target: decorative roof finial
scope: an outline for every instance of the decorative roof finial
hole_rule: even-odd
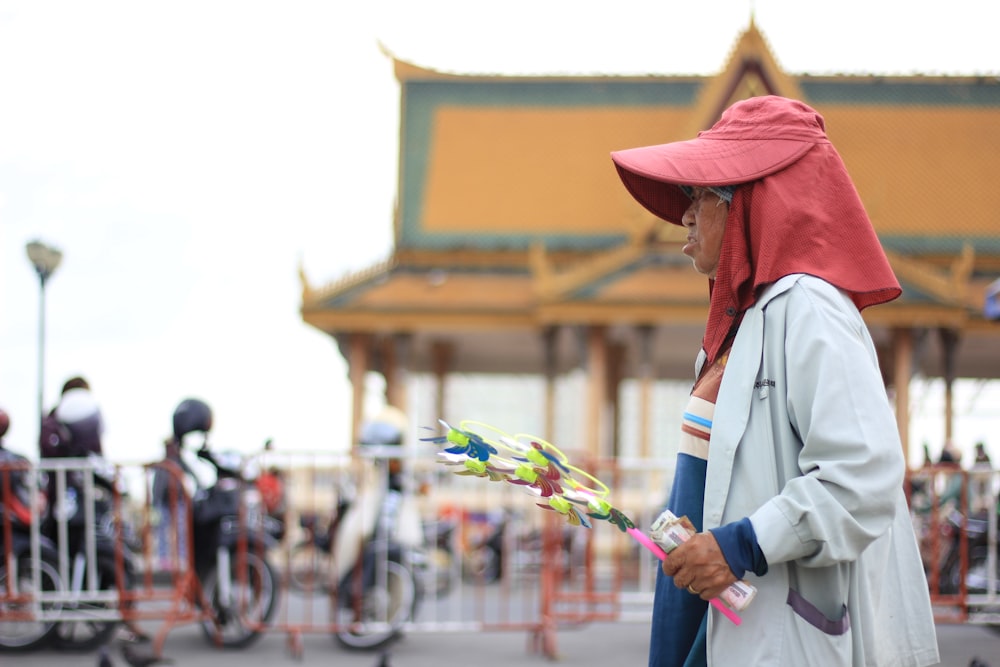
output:
[[[313,290],[310,284],[305,270],[303,257],[302,259],[301,254],[298,261],[298,275],[302,291],[302,297],[304,303],[312,294]]]

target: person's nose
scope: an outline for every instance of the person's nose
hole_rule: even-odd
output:
[[[681,224],[686,227],[692,227],[696,223],[694,208],[694,203],[692,203],[686,210],[682,216],[681,220]]]

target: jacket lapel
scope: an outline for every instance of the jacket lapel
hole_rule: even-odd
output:
[[[749,419],[755,381],[761,367],[765,333],[764,314],[769,301],[788,290],[799,279],[800,274],[787,276],[765,289],[754,305],[747,312],[735,337],[719,391],[709,448],[704,506],[704,529],[718,527],[721,523],[728,496],[736,452],[745,432]]]

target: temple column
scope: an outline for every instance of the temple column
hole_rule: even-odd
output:
[[[943,376],[945,387],[944,442],[952,440],[954,424],[953,389],[956,374],[955,367],[956,354],[959,341],[959,333],[954,329],[942,328],[938,330],[942,348],[942,358]]]
[[[434,419],[445,419],[446,395],[446,377],[450,373],[454,349],[453,344],[445,341],[436,341],[431,346],[431,357],[432,369],[435,379],[435,387],[434,406],[435,414]]]
[[[543,438],[550,442],[554,442],[555,436],[555,404],[557,361],[557,345],[558,327],[546,327],[542,334],[543,346],[545,382],[544,393],[544,413]]]
[[[607,453],[610,437],[607,427],[606,408],[605,400],[608,374],[608,354],[606,340],[606,329],[602,326],[590,326],[587,332],[587,362],[588,396],[586,410],[586,419],[587,431],[585,441],[588,455],[597,457]]]
[[[412,335],[404,333],[398,333],[384,341],[383,353],[384,365],[383,372],[386,380],[385,397],[387,404],[395,407],[408,415],[408,380],[412,350]]]
[[[898,327],[892,330],[893,348],[895,355],[895,364],[894,383],[896,390],[896,419],[902,445],[904,459],[909,466],[909,387],[912,374],[913,346],[913,334],[911,329]]]
[[[650,455],[650,425],[653,377],[652,342],[653,327],[646,324],[637,328],[638,340],[638,363],[637,374],[639,385],[639,457],[646,460]]]
[[[371,354],[372,340],[369,334],[354,332],[349,335],[349,341],[348,345],[349,353],[348,363],[349,375],[352,391],[351,442],[357,443],[359,437],[363,416],[365,389],[365,378],[371,364]]]
[[[384,380],[383,393],[383,401],[387,404],[392,405],[390,397],[393,391],[393,387],[396,381],[396,351],[391,337],[378,339],[375,344],[376,352],[375,367],[374,369],[382,375]]]
[[[606,376],[605,397],[607,420],[606,428],[608,435],[607,447],[601,452],[616,457],[622,454],[620,446],[620,388],[626,355],[626,347],[619,343],[609,343],[607,350],[607,359],[608,363]]]

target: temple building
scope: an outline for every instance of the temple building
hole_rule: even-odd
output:
[[[401,92],[399,175],[393,251],[387,261],[326,285],[312,285],[303,273],[302,320],[335,338],[347,363],[354,393],[353,422],[356,433],[361,420],[365,376],[374,370],[384,376],[387,401],[411,411],[408,387],[415,377],[432,378],[430,405],[421,422],[476,415],[445,415],[450,377],[461,374],[537,376],[542,390],[524,397],[521,409],[547,438],[554,438],[559,419],[570,418],[581,424],[574,446],[594,456],[619,456],[625,429],[638,457],[651,455],[658,382],[691,380],[707,313],[708,284],[680,251],[684,230],[655,219],[626,193],[609,158],[613,150],[686,139],[711,126],[732,102],[772,93],[805,101],[824,116],[828,133],[847,165],[904,291],[897,301],[863,311],[879,349],[884,377],[895,404],[906,451],[910,377],[917,373],[946,379],[1000,377],[1000,324],[983,312],[990,288],[1000,275],[1000,84],[996,78],[943,76],[817,76],[782,72],[758,27],[752,23],[737,40],[723,69],[713,76],[488,76],[439,73],[393,58]],[[557,397],[559,381],[572,375],[581,383],[568,402]],[[951,428],[951,401],[946,401],[945,423]]]

